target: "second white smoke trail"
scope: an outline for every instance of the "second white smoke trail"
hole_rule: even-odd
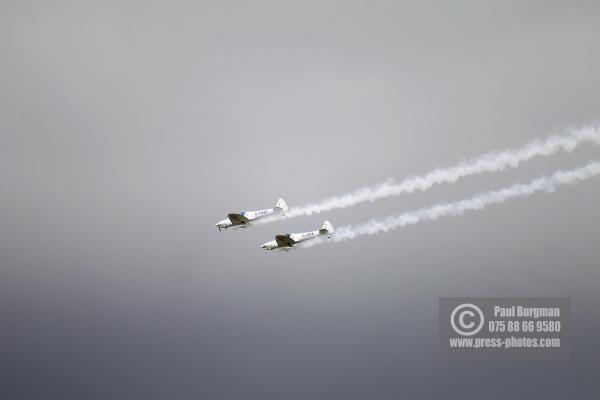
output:
[[[411,177],[397,183],[390,179],[378,185],[365,187],[346,194],[329,198],[317,203],[310,204],[300,207],[292,207],[284,217],[268,217],[256,222],[261,224],[294,217],[314,214],[335,209],[350,207],[365,202],[393,196],[426,190],[437,184],[444,183],[453,183],[464,177],[487,172],[503,171],[508,168],[516,168],[522,163],[538,156],[549,156],[561,151],[570,152],[582,142],[591,142],[600,145],[600,130],[597,125],[571,130],[569,134],[562,136],[552,136],[543,141],[536,140],[518,149],[487,153],[473,160],[463,162],[451,167],[434,170],[426,175]]]
[[[600,175],[600,162],[591,162],[578,169],[567,171],[559,171],[552,175],[536,179],[526,184],[517,184],[495,191],[484,192],[471,198],[455,202],[438,204],[432,207],[389,217],[382,220],[373,220],[360,225],[339,227],[331,239],[325,239],[319,238],[307,243],[302,247],[311,247],[317,244],[350,240],[363,235],[372,235],[389,231],[397,228],[415,224],[426,221],[434,221],[442,217],[461,216],[467,211],[480,210],[490,205],[503,203],[512,199],[529,196],[540,191],[552,192],[559,186],[573,184]]]

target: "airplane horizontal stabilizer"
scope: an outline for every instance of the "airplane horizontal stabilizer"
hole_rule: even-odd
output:
[[[281,208],[284,212],[287,212],[288,208],[287,204],[284,199],[281,198],[277,200],[276,206],[277,208]]]

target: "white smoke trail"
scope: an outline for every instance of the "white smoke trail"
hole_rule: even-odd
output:
[[[318,238],[307,243],[302,247],[311,247],[317,244],[331,242],[339,242],[353,239],[363,235],[372,235],[392,230],[397,228],[415,224],[426,221],[434,221],[442,217],[454,217],[463,215],[467,211],[480,210],[490,205],[503,203],[512,199],[529,196],[539,191],[553,192],[558,186],[569,185],[600,175],[600,162],[591,162],[578,169],[567,171],[560,171],[550,176],[541,177],[526,184],[517,184],[495,191],[484,192],[468,199],[449,203],[444,203],[412,212],[403,213],[397,216],[392,216],[382,220],[373,220],[357,226],[348,225],[337,229],[331,239]]]
[[[262,224],[278,220],[314,214],[335,209],[351,207],[360,203],[403,194],[427,190],[436,184],[445,183],[453,183],[464,177],[482,173],[502,171],[508,168],[517,168],[521,163],[539,156],[549,156],[561,151],[570,152],[582,142],[592,142],[600,145],[600,130],[598,126],[591,126],[572,130],[569,134],[562,136],[552,136],[543,141],[536,140],[518,149],[487,153],[475,159],[462,162],[449,168],[437,169],[423,176],[410,177],[396,184],[391,178],[382,183],[374,186],[365,187],[343,195],[331,197],[319,203],[315,203],[289,209],[285,216],[275,216],[257,220],[256,223]]]

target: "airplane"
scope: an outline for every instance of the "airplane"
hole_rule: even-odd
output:
[[[286,202],[280,198],[277,202],[275,208],[253,211],[244,211],[237,213],[232,213],[228,214],[227,218],[216,223],[215,225],[221,232],[221,229],[227,229],[231,227],[246,227],[253,221],[267,216],[276,214],[281,215],[285,215],[285,213],[288,209]]]
[[[261,248],[268,250],[282,250],[286,251],[291,249],[298,243],[317,238],[326,235],[329,239],[334,232],[334,229],[332,225],[329,221],[325,221],[319,230],[301,233],[297,233],[276,235],[275,240],[262,244]]]

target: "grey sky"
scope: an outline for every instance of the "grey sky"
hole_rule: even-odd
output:
[[[598,308],[600,214],[597,205],[600,181],[595,180],[455,218],[420,224],[387,234],[282,254],[272,254],[257,247],[278,233],[316,229],[326,219],[341,226],[457,199],[598,159],[599,149],[586,145],[571,154],[533,161],[518,170],[467,178],[454,185],[441,185],[429,191],[239,231],[218,232],[213,224],[232,211],[270,207],[282,196],[291,207],[394,177],[399,179],[496,149],[512,148],[570,126],[598,121],[600,106],[600,3],[592,1],[456,2],[118,1],[3,1],[0,6],[0,194],[0,398],[259,398],[522,398],[598,397],[597,365],[600,358]],[[437,357],[437,297],[439,296],[570,296],[573,328],[572,359],[566,362],[449,362]]]

